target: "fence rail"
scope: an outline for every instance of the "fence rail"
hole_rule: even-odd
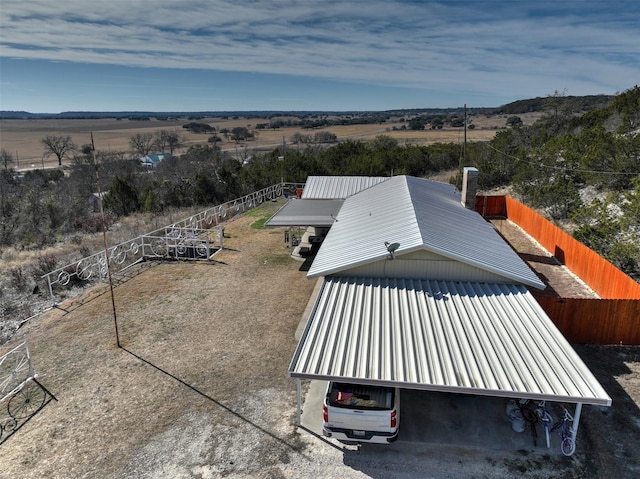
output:
[[[7,397],[11,396],[21,389],[24,384],[29,378],[33,378],[35,375],[27,342],[23,342],[0,357],[0,402],[4,401]]]
[[[113,275],[124,271],[133,265],[147,258],[198,260],[209,260],[214,253],[223,248],[224,234],[223,225],[231,218],[258,206],[264,202],[276,199],[289,192],[294,192],[303,185],[296,183],[279,183],[205,210],[182,220],[113,246],[104,251],[96,253],[61,267],[42,276],[47,282],[51,299],[55,305],[55,293],[58,288],[68,287],[79,281],[98,280],[107,280],[109,270]]]

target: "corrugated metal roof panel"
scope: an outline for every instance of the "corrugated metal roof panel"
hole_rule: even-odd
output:
[[[409,388],[506,397],[540,399],[603,405],[610,405],[612,400],[525,287],[520,285],[370,278],[326,278],[289,369],[289,376],[310,379],[343,380],[367,384],[382,384]]]
[[[314,260],[307,277],[325,275],[385,258],[388,254],[384,242],[399,242],[401,246],[397,253],[419,247],[423,245],[408,189],[404,187],[404,177],[395,177],[346,199],[337,217],[337,221],[333,225]]]
[[[397,176],[346,199],[344,204],[316,257],[308,273],[308,277],[324,276],[376,261],[384,260],[388,255],[384,242],[400,244],[395,256],[420,249],[425,249],[497,274],[508,279],[539,288],[544,288],[544,284],[499,235],[490,223],[486,222],[479,214],[463,207],[460,202],[460,193],[452,185],[406,176]]]
[[[330,200],[304,200],[295,198],[291,199],[270,218],[264,225],[268,227],[289,226],[307,226],[330,227],[333,223],[344,201],[340,199]]]
[[[344,176],[309,176],[303,189],[302,199],[345,199],[357,193],[389,179],[389,177]]]

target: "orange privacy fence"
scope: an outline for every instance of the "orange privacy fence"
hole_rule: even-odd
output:
[[[624,299],[593,299],[545,297],[541,296],[535,298],[557,327],[570,342],[586,344],[611,344],[640,345],[640,300]]]
[[[530,208],[509,197],[506,197],[507,218],[518,225],[541,244],[548,251],[592,288],[600,297],[611,299],[640,299],[640,284],[636,282],[599,255],[578,241]]]
[[[476,210],[486,217],[504,217],[519,226],[594,290],[602,299],[590,299],[535,297],[567,339],[573,342],[600,344],[640,344],[640,284],[635,281],[599,255],[578,241],[530,208],[509,197],[501,196],[478,196],[476,202]]]

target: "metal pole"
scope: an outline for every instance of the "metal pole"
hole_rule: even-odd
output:
[[[47,274],[46,277],[47,277],[47,281],[50,294],[50,299],[53,305],[55,305],[55,302],[52,288],[51,279],[49,274]]]
[[[575,447],[576,443],[576,440],[577,434],[580,418],[582,406],[582,403],[577,403],[575,408],[573,425],[571,429],[572,438],[572,442]]]
[[[463,159],[465,163],[464,167],[465,165],[466,167],[466,156],[467,136],[467,108],[465,103],[464,108],[464,140]]]
[[[92,132],[91,134],[91,142],[93,157],[99,201],[102,223],[102,227],[104,251],[110,289],[112,308],[115,330],[116,340],[116,344],[118,348],[122,347],[120,343],[115,302],[113,285],[110,267],[110,263],[107,244],[106,235],[105,215],[104,214],[103,200],[101,192],[99,175],[94,143]]]
[[[296,424],[298,427],[301,426],[301,380],[300,378],[296,378],[297,390],[297,422]]]
[[[35,376],[35,372],[33,366],[29,348],[27,340],[25,335],[24,343],[27,357],[29,369],[28,374],[29,378],[34,378]]]

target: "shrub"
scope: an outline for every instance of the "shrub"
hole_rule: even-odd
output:
[[[12,284],[15,289],[19,291],[24,291],[27,286],[28,280],[27,276],[23,267],[19,266],[18,267],[12,268],[8,271],[12,280]]]
[[[33,275],[34,279],[38,280],[42,276],[56,269],[59,259],[57,255],[51,254],[43,254],[45,255],[38,256],[36,260],[36,264],[34,266]]]

